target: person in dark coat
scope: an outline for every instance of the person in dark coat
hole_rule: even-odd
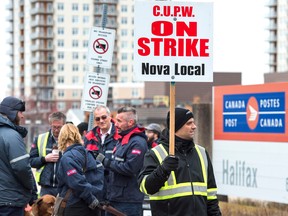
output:
[[[107,159],[111,159],[113,150],[118,140],[121,136],[119,135],[115,126],[115,123],[111,116],[111,113],[108,107],[103,105],[100,105],[95,108],[94,113],[94,119],[95,127],[87,133],[84,139],[84,145],[86,149],[93,152],[97,156],[98,153],[102,153]],[[104,199],[108,201],[108,195],[110,192],[111,186],[110,188],[109,174],[109,170],[108,168],[104,170]],[[103,216],[106,212],[101,212]]]
[[[29,202],[32,206],[33,200],[37,200],[37,189],[31,167],[29,162],[29,158],[23,138],[25,138],[27,134],[27,129],[19,125],[22,119],[24,119],[25,102],[15,97],[11,96],[4,98],[0,105],[0,158],[0,215],[6,216],[11,215],[24,216],[24,209]]]
[[[68,197],[67,205],[64,211],[64,215],[69,216],[77,216],[81,215],[90,216],[100,216],[100,211],[99,207],[100,203],[103,199],[104,171],[103,165],[95,159],[93,154],[85,149],[81,143],[82,139],[77,127],[72,124],[66,124],[61,129],[58,140],[59,150],[63,152],[63,155],[61,159],[57,173],[59,196],[64,197],[69,190],[71,191]]]
[[[54,112],[49,115],[48,119],[51,128],[50,130],[35,137],[31,145],[30,154],[30,163],[32,168],[36,168],[36,173],[35,175],[37,183],[41,186],[40,192],[40,196],[48,194],[55,196],[57,195],[57,187],[58,183],[57,180],[56,175],[58,168],[60,159],[62,154],[57,150],[58,146],[58,137],[61,129],[64,124],[66,124],[66,115],[61,112]]]
[[[136,111],[133,107],[121,107],[117,112],[115,125],[121,137],[115,147],[111,159],[107,158],[103,154],[99,153],[97,157],[102,162],[106,169],[110,169],[109,176],[109,190],[110,192],[107,197],[110,204],[115,208],[129,216],[137,216],[142,215],[142,205],[144,198],[144,194],[140,192],[137,182],[137,177],[143,164],[143,158],[148,148],[147,145],[147,138],[145,134],[145,128],[138,126],[137,121],[138,117]],[[106,214],[106,216],[112,216],[112,214]]]
[[[142,192],[149,195],[152,214],[154,216],[161,216],[165,215],[170,216],[217,216],[221,215],[217,197],[217,188],[212,165],[207,151],[201,146],[195,144],[193,138],[195,133],[196,127],[193,114],[190,110],[182,108],[175,108],[175,155],[169,155],[169,136],[170,112],[168,112],[167,119],[167,127],[163,130],[159,145],[151,149],[145,156],[143,167],[138,177],[138,184]]]
[[[146,132],[145,131],[147,138],[148,149],[155,148],[153,147],[157,146],[160,139],[161,130],[161,126],[159,124],[155,123],[153,123],[149,124],[146,128],[145,126]]]

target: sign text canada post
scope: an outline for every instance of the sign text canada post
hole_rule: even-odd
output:
[[[213,3],[207,2],[183,2],[161,1],[143,1],[135,0],[135,18],[134,23],[135,27],[134,34],[134,79],[138,81],[171,81],[194,82],[213,82],[213,39],[212,35],[213,29]]]

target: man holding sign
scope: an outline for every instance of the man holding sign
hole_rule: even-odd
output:
[[[206,150],[201,146],[194,144],[193,138],[195,133],[196,127],[193,114],[190,110],[182,108],[175,108],[175,155],[168,155],[169,143],[169,132],[170,112],[168,112],[167,119],[167,128],[162,132],[162,136],[158,146],[152,149],[145,155],[143,167],[138,177],[138,183],[142,192],[149,195],[151,208],[153,216],[172,215],[178,216],[179,215],[184,216],[199,215],[203,216],[210,215],[217,216],[221,214],[216,194],[217,190],[213,169],[210,158]]]

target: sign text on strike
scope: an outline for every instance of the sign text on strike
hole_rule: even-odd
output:
[[[173,28],[174,24],[168,21],[156,21],[151,24],[151,30],[153,35],[158,36],[153,38],[142,37],[138,39],[138,47],[139,45],[138,54],[141,56],[147,56],[151,54],[155,56],[161,56],[159,55],[170,56],[187,56],[206,57],[210,57],[208,52],[209,48],[208,44],[210,39],[201,38],[203,39],[179,38],[179,37],[183,36],[196,37],[197,35],[197,22],[189,22],[188,26],[185,22],[175,22],[175,34],[178,38],[167,38],[167,36],[171,36],[174,32]],[[165,53],[160,53],[162,49]],[[154,49],[151,48],[154,47]]]

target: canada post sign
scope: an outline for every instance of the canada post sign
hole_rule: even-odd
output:
[[[288,118],[288,83],[281,82],[258,85],[236,86],[218,86],[213,88],[213,133],[213,160],[214,172],[217,184],[218,193],[224,195],[276,202],[288,204],[288,159],[287,155],[288,149],[288,130],[287,126]]]
[[[229,94],[223,96],[223,128],[224,132],[237,132],[270,133],[285,133],[285,92],[273,92],[269,93],[245,94]]]
[[[215,87],[214,91],[215,99],[215,104],[214,115],[217,116],[214,123],[215,132],[214,135],[216,139],[233,140],[244,140],[267,141],[288,141],[287,122],[287,84],[281,83],[273,84],[242,86],[231,86]]]

